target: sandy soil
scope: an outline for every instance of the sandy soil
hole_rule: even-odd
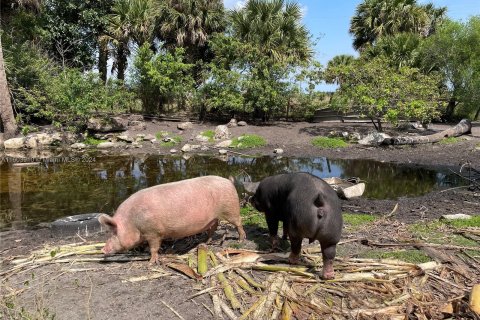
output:
[[[88,262],[46,265],[19,273],[10,274],[0,282],[0,318],[13,319],[180,319],[172,310],[176,311],[185,319],[211,319],[212,302],[208,293],[188,300],[203,285],[171,270],[163,265],[152,267],[145,261],[123,262]],[[373,129],[370,124],[310,123],[288,123],[283,122],[267,125],[252,125],[230,128],[234,137],[244,133],[253,133],[261,135],[269,142],[267,146],[242,152],[250,154],[271,155],[274,148],[282,148],[285,156],[323,156],[331,158],[366,158],[380,161],[426,165],[445,165],[457,167],[469,162],[479,170],[480,124],[475,123],[471,134],[465,135],[460,142],[453,144],[432,144],[413,146],[372,148],[355,145],[342,149],[321,150],[309,145],[312,137],[327,134],[332,131],[344,131],[365,133]],[[480,214],[480,190],[457,189],[446,192],[436,192],[415,198],[402,198],[397,201],[383,200],[358,199],[343,202],[343,211],[371,213],[385,216],[398,202],[398,210],[394,217],[395,225],[435,219],[444,214],[453,213]],[[93,235],[83,240],[77,237],[53,238],[48,228],[39,228],[34,230],[13,230],[0,233],[1,273],[12,269],[11,260],[48,244],[54,246],[67,243],[104,241],[108,236],[102,233]],[[147,129],[142,132],[130,132],[131,136],[138,133],[155,133],[162,130],[184,135],[184,142],[191,141],[202,131],[215,128],[215,123],[196,123],[193,128],[180,133],[176,128],[177,122],[147,122]],[[175,255],[191,250],[206,237],[200,236],[163,245],[162,250],[168,254],[164,259],[175,260]],[[228,226],[222,226],[214,239],[212,247],[217,249],[238,245],[236,231]],[[246,227],[248,241],[243,244],[243,248],[254,249],[266,247],[267,233],[265,229]],[[162,148],[154,144],[146,144],[140,149],[127,149],[132,153],[152,153],[169,154],[170,148]],[[338,255],[354,257],[359,252],[363,250],[359,244],[351,244],[339,249]],[[166,275],[156,279],[136,282],[125,281],[133,277],[152,274],[161,269]],[[377,230],[371,230],[361,235],[380,242],[385,235],[384,225]],[[426,134],[446,129],[448,125],[433,125]],[[344,240],[360,236],[346,231]],[[391,240],[395,238],[396,230],[389,234]],[[226,240],[221,239],[223,232],[227,232]],[[387,129],[387,133],[400,134]]]

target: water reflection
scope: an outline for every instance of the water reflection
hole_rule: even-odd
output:
[[[285,172],[305,171],[320,177],[358,177],[367,182],[364,198],[391,199],[403,196],[416,196],[441,188],[461,185],[461,179],[446,169],[438,169],[403,166],[366,160],[350,160],[318,158],[230,157],[193,156],[187,159],[177,156],[137,156],[97,157],[94,162],[43,163],[39,166],[19,168],[5,162],[0,165],[0,228],[17,227],[50,221],[63,216],[93,212],[105,212],[110,213],[125,199],[131,194],[145,187],[204,175],[235,176],[239,186],[241,181],[258,181],[270,175]]]

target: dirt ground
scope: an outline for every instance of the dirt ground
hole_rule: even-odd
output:
[[[150,266],[147,261],[109,262],[88,261],[35,265],[12,273],[13,260],[22,256],[28,256],[32,251],[49,245],[53,247],[70,243],[92,243],[104,241],[108,236],[104,232],[85,237],[53,238],[48,228],[38,228],[31,230],[11,230],[0,233],[1,276],[0,285],[0,319],[181,319],[212,319],[212,297],[207,293],[189,299],[192,295],[210,286],[200,281],[195,281],[167,267],[167,262],[176,260],[178,255],[187,253],[204,239],[206,235],[165,243],[162,247],[164,263],[158,266]],[[267,140],[267,146],[256,149],[241,150],[243,153],[255,155],[272,155],[275,148],[283,148],[285,157],[309,156],[350,159],[370,159],[387,162],[440,166],[448,166],[459,169],[461,165],[468,163],[480,170],[480,123],[474,123],[471,134],[464,135],[458,143],[394,147],[366,147],[354,144],[346,148],[329,150],[315,148],[309,143],[313,136],[326,135],[332,131],[365,133],[374,130],[370,124],[330,123],[295,123],[279,122],[267,125],[249,125],[230,129],[233,136],[249,133],[259,134]],[[369,213],[381,217],[389,213],[398,204],[395,214],[382,223],[373,224],[369,228],[358,230],[345,229],[342,239],[345,243],[338,247],[337,257],[354,258],[372,249],[357,239],[366,239],[373,242],[395,242],[410,236],[406,231],[408,224],[437,220],[442,214],[461,213],[480,216],[480,190],[454,189],[446,192],[434,192],[417,198],[401,198],[397,200],[374,200],[362,198],[343,202],[343,211],[354,213]],[[248,241],[240,245],[236,240],[236,231],[229,226],[222,225],[210,246],[214,250],[230,247],[238,247],[255,250],[265,250],[268,246],[266,229],[253,226],[246,227]],[[201,132],[216,127],[214,123],[195,123],[193,128],[182,132],[176,130],[177,122],[149,121],[144,132],[135,131],[128,134],[147,133],[153,134],[162,130],[184,135],[184,142],[193,142],[194,137]],[[145,153],[168,154],[171,148],[163,148],[153,144],[146,144],[140,149],[127,149],[132,153]],[[479,268],[470,268],[468,277],[462,280],[466,287],[479,282],[480,272]],[[427,134],[447,129],[448,125],[434,124],[425,132],[418,132],[413,134]],[[152,274],[159,275],[154,279],[132,282],[128,279]],[[394,135],[406,133],[387,128],[386,132]],[[305,314],[294,314],[299,319],[308,318]],[[428,319],[440,319],[437,313]],[[288,253],[288,243],[282,248]]]

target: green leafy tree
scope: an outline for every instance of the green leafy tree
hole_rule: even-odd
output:
[[[352,55],[337,55],[332,58],[327,64],[327,66],[324,73],[324,79],[326,83],[341,84],[341,79],[337,76],[339,75],[332,72],[340,67],[347,66],[351,64],[355,61],[355,57]]]
[[[138,49],[134,62],[133,73],[133,85],[136,89],[143,103],[144,112],[153,114],[165,111],[165,106],[175,106],[180,109],[185,108],[188,100],[192,94],[194,82],[191,74],[192,64],[184,62],[184,49],[178,47],[174,52],[166,51],[155,53],[151,50],[149,45],[146,43]]]
[[[7,77],[6,66],[5,66],[2,42],[2,38],[5,27],[5,21],[9,22],[13,12],[17,11],[20,9],[25,9],[37,12],[41,3],[37,0],[27,0],[25,1],[1,1],[0,4],[0,132],[4,132],[5,138],[10,138],[16,135],[18,131],[18,126],[14,114],[10,97],[10,92]]]
[[[438,71],[443,75],[444,85],[449,89],[449,95],[448,104],[445,115],[445,119],[452,119],[457,106],[461,104],[466,114],[474,114],[472,118],[477,119],[480,112],[480,98],[479,94],[480,82],[480,16],[475,16],[470,18],[467,22],[448,21],[441,26],[434,35],[425,40],[421,47],[421,64],[425,73]]]
[[[44,0],[42,4],[41,16],[43,20],[43,29],[42,42],[49,54],[64,66],[66,66],[88,70],[93,66],[96,60],[95,56],[98,48],[97,41],[105,26],[106,20],[106,15],[113,1],[90,1],[68,0],[64,1]]]
[[[371,119],[377,130],[382,131],[381,120],[386,120],[396,125],[400,119],[416,119],[425,124],[440,116],[443,106],[443,95],[439,89],[440,77],[432,75],[424,75],[417,68],[403,67],[398,69],[391,67],[385,59],[377,58],[369,61],[359,60],[352,64],[339,67],[336,72],[342,80],[341,86],[334,97],[333,104],[339,109],[346,112],[353,111]]]
[[[362,51],[370,45],[374,45],[377,40],[384,36],[405,32],[418,34],[423,36],[427,36],[433,33],[445,17],[446,7],[435,8],[432,4],[418,4],[416,0],[365,0],[357,6],[354,16],[351,19],[349,31],[354,38],[353,45],[356,50]]]

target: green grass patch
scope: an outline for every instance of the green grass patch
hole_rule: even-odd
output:
[[[448,137],[446,138],[445,138],[439,141],[440,144],[454,144],[459,142],[460,140],[459,138],[455,137]]]
[[[85,144],[90,145],[97,145],[101,143],[101,142],[105,142],[107,140],[102,140],[94,138],[95,137],[87,136],[85,140],[84,141]]]
[[[372,215],[366,214],[342,213],[344,224],[348,227],[352,228],[356,228],[370,223],[376,220],[376,217]]]
[[[478,216],[473,216],[469,219],[449,220],[443,220],[441,221],[453,227],[459,228],[474,227],[480,227],[480,215],[476,215]]]
[[[476,247],[479,245],[476,241],[466,238],[461,235],[453,233],[453,230],[449,230],[447,225],[439,221],[433,221],[435,222],[413,224],[408,227],[409,231],[423,242],[427,242],[439,244],[449,244],[453,245],[464,246]]]
[[[231,147],[234,148],[242,149],[258,147],[265,146],[266,144],[266,140],[262,137],[258,135],[252,134],[245,134],[240,136],[233,139],[232,142]]]
[[[177,135],[171,136],[170,137],[170,133],[167,131],[160,131],[155,134],[157,140],[160,141],[160,146],[165,147],[172,147],[180,143],[183,139],[183,137]],[[168,137],[172,140],[166,142],[162,140],[167,137]]]
[[[427,262],[431,260],[425,253],[419,250],[411,249],[413,250],[382,251],[376,250],[370,250],[360,255],[362,258],[379,259],[395,259],[400,260],[406,262],[418,264]]]
[[[267,228],[267,224],[266,222],[265,215],[262,213],[258,211],[252,206],[250,204],[240,209],[240,211],[242,219],[242,223],[245,225],[252,225],[257,226],[263,228]]]
[[[343,140],[344,139],[338,138],[332,138],[320,136],[315,138],[311,140],[312,145],[319,148],[329,149],[330,148],[343,148],[348,146],[348,143]]]
[[[205,137],[207,137],[209,142],[213,142],[214,140],[215,133],[214,130],[207,130],[200,133],[200,134]]]
[[[160,141],[161,140],[166,137],[170,135],[171,134],[167,131],[160,131],[155,134],[156,139]]]

